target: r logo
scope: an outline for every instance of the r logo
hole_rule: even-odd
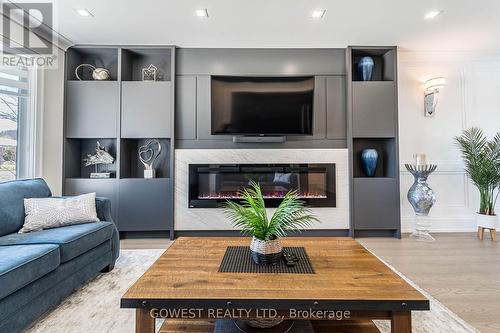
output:
[[[53,3],[19,3],[5,2],[2,4],[3,20],[3,36],[4,50],[10,53],[23,54],[37,54],[41,55],[48,54],[52,54],[52,45]],[[22,33],[14,35],[14,31],[18,31],[22,29]]]

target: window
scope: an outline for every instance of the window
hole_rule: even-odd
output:
[[[31,177],[33,174],[33,169],[32,165],[34,145],[34,112],[30,112],[32,103],[30,99],[30,93],[31,89],[30,76],[31,71],[26,68],[6,67],[0,67],[0,182],[14,179]]]

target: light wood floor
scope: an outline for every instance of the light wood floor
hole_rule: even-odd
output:
[[[400,271],[470,324],[485,333],[500,332],[500,243],[491,242],[488,238],[482,241],[477,240],[475,234],[462,234],[435,234],[437,241],[433,243],[421,243],[413,241],[405,237],[401,240],[390,238],[361,238],[357,239],[367,248]],[[121,242],[123,249],[131,249],[166,248],[172,243],[166,239],[128,239]]]
[[[487,333],[500,332],[500,248],[499,243],[490,241],[489,237],[482,241],[477,240],[475,234],[435,234],[436,243],[419,243],[406,238],[401,240],[385,238],[370,238],[358,239],[364,246],[390,264],[424,289],[463,319],[482,332]]]

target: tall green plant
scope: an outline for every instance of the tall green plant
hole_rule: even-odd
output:
[[[306,207],[304,202],[299,199],[296,191],[290,191],[284,197],[281,203],[270,219],[268,219],[264,199],[259,184],[251,181],[249,188],[244,189],[239,193],[243,201],[239,204],[228,200],[224,206],[225,212],[234,227],[240,228],[243,234],[250,235],[265,241],[274,239],[277,237],[284,237],[290,232],[300,232],[303,228],[308,226],[314,222],[320,222],[311,212],[310,209]]]
[[[480,194],[480,214],[495,215],[495,207],[500,191],[500,131],[490,140],[485,136],[482,130],[476,127],[469,128],[471,129],[464,130],[462,135],[454,138],[462,154],[462,157],[465,163],[465,170],[471,180],[478,189]]]

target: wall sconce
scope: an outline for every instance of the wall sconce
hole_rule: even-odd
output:
[[[438,102],[439,93],[442,88],[446,85],[446,81],[444,77],[437,77],[427,80],[424,84],[425,88],[424,107],[426,117],[430,117],[434,116],[435,112]]]

